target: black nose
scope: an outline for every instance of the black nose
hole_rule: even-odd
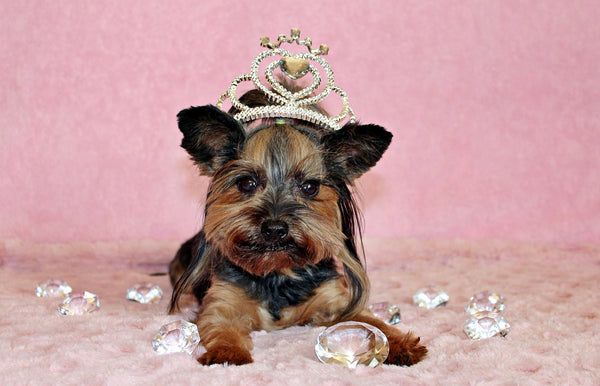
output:
[[[288,234],[288,226],[286,222],[279,220],[265,220],[261,226],[261,232],[263,237],[265,241],[270,242],[276,242],[281,240],[285,238]]]

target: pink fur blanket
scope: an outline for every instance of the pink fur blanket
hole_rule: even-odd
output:
[[[188,354],[156,355],[150,342],[162,324],[183,316],[165,314],[170,288],[167,276],[148,276],[149,272],[164,272],[177,244],[160,242],[32,245],[9,240],[0,244],[0,339],[4,352],[0,365],[0,384],[105,384],[110,385],[167,384],[248,385],[319,385],[466,384],[474,383],[495,384],[600,384],[599,284],[600,274],[600,246],[564,246],[498,242],[387,240],[368,239],[366,243],[368,269],[372,283],[371,302],[386,300],[398,304],[403,314],[399,328],[416,332],[429,349],[429,358],[413,367],[384,366],[352,370],[318,362],[314,352],[314,342],[322,327],[296,327],[281,331],[253,333],[255,363],[240,367],[219,366],[201,367]],[[461,329],[466,319],[464,307],[471,294],[487,289],[495,290],[505,296],[505,315],[512,327],[508,336],[479,341],[470,341]],[[34,296],[36,284],[49,278],[59,278],[68,282],[76,292],[87,290],[99,295],[102,308],[93,314],[76,317],[60,316],[57,311],[58,300]],[[411,301],[415,289],[431,283],[442,285],[452,296],[447,307],[431,310],[417,309]],[[165,296],[159,304],[143,305],[125,300],[125,291],[131,285],[149,279],[164,288]]]

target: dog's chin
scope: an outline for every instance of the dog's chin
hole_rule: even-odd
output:
[[[246,271],[254,275],[263,276],[273,272],[284,271],[316,263],[305,253],[303,249],[293,242],[285,242],[276,244],[241,244],[237,245],[227,254],[230,261],[242,268]]]

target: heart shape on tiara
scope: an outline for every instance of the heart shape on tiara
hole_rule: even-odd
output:
[[[286,104],[290,101],[298,104],[305,105],[305,101],[311,98],[306,98],[317,89],[321,83],[321,76],[315,67],[309,64],[306,71],[311,73],[313,77],[313,82],[304,87],[297,87],[296,92],[291,91],[275,77],[274,72],[275,68],[280,65],[280,61],[274,61],[265,69],[265,76],[270,86],[272,87],[273,91],[269,90],[263,85],[255,85],[272,98],[282,97],[284,98],[282,104]]]
[[[296,80],[302,77],[308,73],[309,69],[309,62],[305,59],[294,57],[284,57],[279,61],[279,65],[283,73],[292,80]]]
[[[293,55],[288,51],[281,49],[276,49],[267,51],[257,57],[253,63],[252,70],[252,79],[258,89],[264,92],[272,100],[282,105],[292,104],[298,106],[306,106],[317,103],[325,98],[330,92],[333,85],[333,73],[325,60],[318,56],[310,53],[304,53]],[[280,63],[284,58],[291,58],[307,62],[307,71],[313,75],[313,82],[307,86],[294,92],[289,91],[286,87],[275,78],[273,71]],[[282,56],[280,60],[273,61],[265,70],[265,74],[268,84],[273,90],[269,90],[260,80],[258,74],[258,69],[261,62],[268,57],[276,55]],[[321,84],[321,77],[317,69],[313,65],[309,64],[309,60],[318,64],[325,70],[327,86],[319,94],[309,97]]]

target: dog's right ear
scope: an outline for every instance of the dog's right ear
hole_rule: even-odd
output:
[[[184,136],[181,145],[191,156],[193,160],[198,166],[202,174],[211,176],[224,164],[238,157],[238,146],[244,141],[245,132],[241,124],[230,115],[211,105],[197,107],[191,107],[178,113],[178,126]]]

